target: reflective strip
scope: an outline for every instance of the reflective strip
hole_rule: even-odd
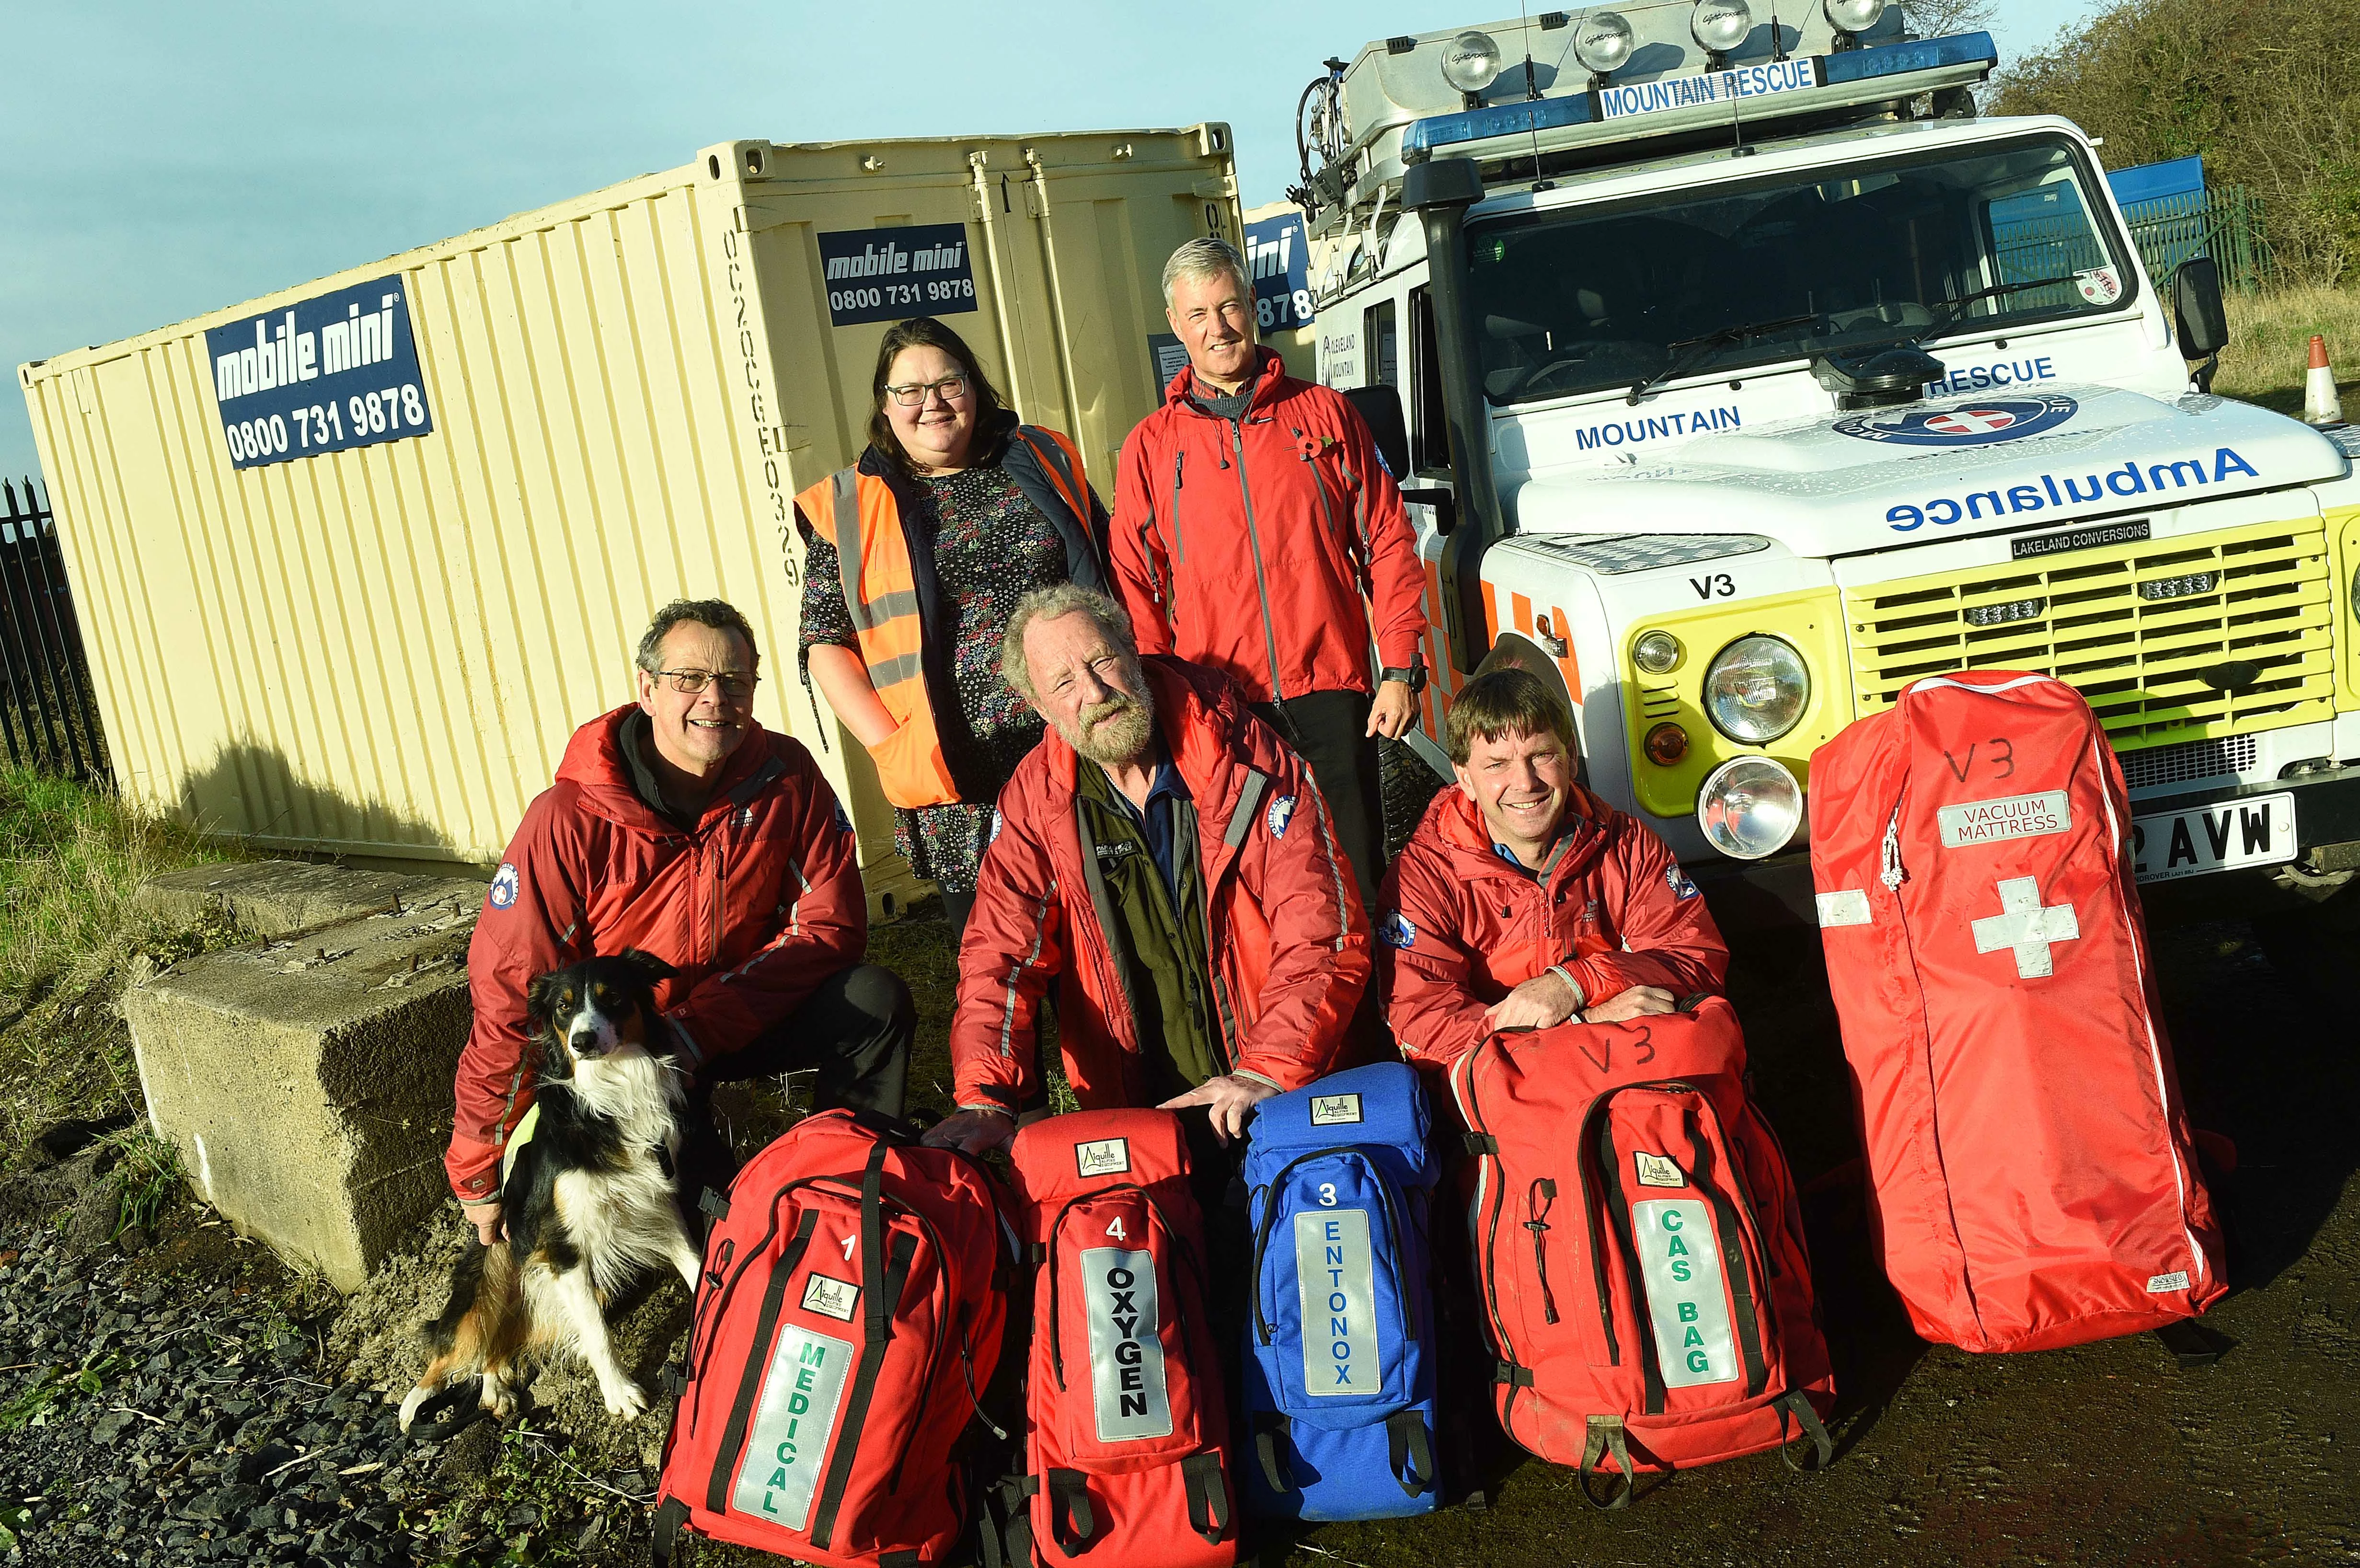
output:
[[[880,692],[887,687],[920,678],[922,674],[921,655],[913,652],[869,663],[867,667],[872,686]]]
[[[730,1498],[732,1511],[801,1530],[806,1523],[854,1356],[854,1347],[846,1341],[791,1324],[780,1329],[758,1410],[748,1438],[745,1463]]]
[[[1375,1328],[1375,1295],[1368,1212],[1358,1208],[1299,1210],[1294,1217],[1305,1391],[1312,1397],[1365,1397],[1381,1391],[1383,1382]]]
[[[878,624],[904,616],[913,616],[919,613],[920,604],[914,590],[887,592],[869,601],[866,609],[873,621]]]
[[[1818,894],[1816,899],[1819,924],[1822,928],[1864,926],[1872,924],[1872,911],[1866,894],[1860,890],[1842,890],[1835,892]]]
[[[1054,881],[1036,906],[1035,932],[1031,948],[1024,959],[1011,970],[1006,984],[1006,993],[1000,1043],[1002,1060],[1011,1059],[1013,1025],[1019,998],[1018,980],[1021,975],[1038,962],[1045,938],[1045,922],[1050,902],[1055,895]]]
[[[1144,1250],[1089,1248],[1080,1253],[1097,1440],[1103,1442],[1164,1437],[1175,1431],[1160,1331],[1160,1310],[1153,1255]]]
[[[1341,874],[1339,852],[1333,839],[1326,804],[1315,782],[1308,793],[1315,805],[1319,840],[1327,855],[1334,888],[1338,926],[1332,949],[1339,953],[1344,949],[1349,933],[1349,907],[1344,880]],[[1358,897],[1357,891],[1349,896]]]
[[[1270,783],[1269,776],[1257,770],[1250,771],[1224,834],[1224,845],[1233,850],[1240,845],[1251,831],[1261,799]]]
[[[859,515],[858,477],[856,469],[848,467],[836,472],[832,478],[836,521],[835,538],[845,602],[857,631],[874,631],[877,623],[869,616],[862,592],[862,533]]]

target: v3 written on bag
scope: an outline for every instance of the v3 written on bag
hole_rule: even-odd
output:
[[[1033,1256],[1033,1332],[1027,1381],[1026,1475],[1014,1485],[1007,1557],[1013,1563],[1087,1562],[1128,1568],[1227,1568],[1238,1556],[1228,1457],[1223,1376],[1207,1315],[1204,1241],[1180,1120],[1164,1110],[1108,1110],[1054,1116],[1019,1131],[1011,1154],[1022,1235]]]
[[[973,1490],[966,1467],[971,1430],[985,1424],[975,1392],[989,1385],[1001,1352],[1010,1258],[996,1190],[983,1167],[960,1153],[920,1146],[904,1128],[844,1110],[803,1120],[744,1166],[707,1240],[688,1349],[687,1375],[665,1445],[656,1529],[658,1561],[669,1561],[680,1529],[831,1568],[900,1568],[944,1560],[965,1530]]]
[[[1244,1402],[1254,1451],[1247,1466],[1249,1503],[1257,1512],[1317,1520],[1376,1519],[1429,1513],[1440,1501],[1436,1431],[1437,1347],[1428,1268],[1429,1201],[1439,1169],[1428,1145],[1429,1112],[1415,1069],[1404,1062],[1381,1062],[1339,1073],[1261,1102],[1252,1124],[1246,1168],[1252,1226],[1254,1308],[1245,1333]]]
[[[2128,842],[2130,814],[2119,764],[2100,724],[2073,687],[2040,674],[1982,671],[1916,681],[1888,710],[1852,724],[1812,756],[1809,800],[1812,864],[1821,935],[1867,1151],[1872,1223],[1883,1266],[1921,1336],[1975,1351],[2031,1351],[2150,1329],[2199,1313],[2225,1291],[2218,1226],[2198,1175],[2158,1000]]]

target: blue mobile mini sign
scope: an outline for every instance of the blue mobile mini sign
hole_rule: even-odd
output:
[[[1262,331],[1286,330],[1311,325],[1315,320],[1312,296],[1307,281],[1307,237],[1301,215],[1291,213],[1247,224],[1245,252],[1253,283],[1258,325]]]
[[[207,345],[226,444],[236,468],[254,467],[428,433],[433,429],[401,278],[394,274],[207,331]]]

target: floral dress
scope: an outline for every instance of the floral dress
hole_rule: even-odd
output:
[[[1003,467],[990,465],[915,480],[933,503],[920,527],[932,527],[936,574],[953,626],[927,628],[929,639],[952,649],[952,674],[968,734],[941,738],[955,768],[1003,784],[1043,735],[1043,722],[999,674],[1000,641],[1017,602],[1029,591],[1069,580],[1065,544],[1053,524],[1025,497]],[[896,846],[915,872],[955,893],[973,893],[995,807],[988,801],[896,810]],[[843,596],[837,553],[816,534],[809,536],[802,609],[802,647],[828,644],[857,650],[858,639]]]

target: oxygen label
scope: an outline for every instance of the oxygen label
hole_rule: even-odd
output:
[[[1080,1254],[1097,1437],[1101,1443],[1168,1436],[1175,1430],[1168,1397],[1153,1257],[1150,1252],[1093,1247]]]
[[[1630,1210],[1664,1385],[1668,1388],[1736,1381],[1741,1376],[1729,1310],[1721,1257],[1706,1202],[1694,1200],[1652,1200],[1633,1203]]]
[[[1375,1295],[1367,1211],[1341,1208],[1302,1212],[1294,1216],[1305,1389],[1314,1397],[1370,1396],[1381,1390],[1384,1375],[1379,1363],[1374,1319]]]
[[[842,1393],[856,1352],[849,1343],[790,1325],[781,1328],[747,1442],[746,1455],[730,1501],[734,1511],[800,1530],[804,1528],[838,1415]]]

